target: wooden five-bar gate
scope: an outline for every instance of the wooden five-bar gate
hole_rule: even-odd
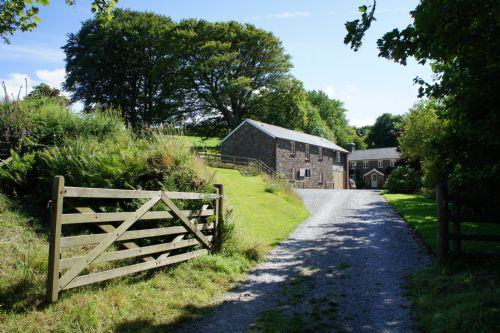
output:
[[[223,185],[215,185],[215,193],[172,192],[162,191],[129,190],[73,187],[65,186],[63,176],[55,176],[53,190],[49,255],[47,299],[50,303],[56,301],[61,291],[183,261],[207,254],[212,249],[216,235],[217,225],[222,218],[223,210]],[[101,205],[111,199],[125,201],[139,207],[133,211],[103,212],[97,211],[90,206],[97,201]],[[124,265],[100,271],[98,264],[113,262],[125,259]],[[199,203],[199,209],[180,209],[174,201],[179,200],[192,206]],[[64,225],[78,234],[64,237],[61,232]],[[92,228],[100,229],[101,233],[87,234]],[[70,257],[65,254],[74,255],[75,251],[80,251],[80,255]],[[131,262],[131,257],[137,260]]]

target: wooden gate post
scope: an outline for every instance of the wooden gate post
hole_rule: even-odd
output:
[[[443,259],[447,257],[449,250],[449,238],[448,207],[447,188],[447,184],[441,183],[436,186],[436,196],[437,218],[437,252],[438,258]]]
[[[53,183],[52,195],[51,220],[50,228],[48,273],[46,298],[48,302],[54,302],[58,300],[60,271],[60,254],[61,256],[60,246],[62,218],[62,214],[64,194],[64,176],[55,176]]]
[[[216,202],[216,222],[214,226],[214,240],[217,241],[218,223],[223,223],[224,213],[224,188],[223,184],[215,184],[216,192],[219,196],[219,197]]]

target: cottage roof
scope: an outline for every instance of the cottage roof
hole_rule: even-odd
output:
[[[316,136],[292,130],[280,127],[257,121],[249,119],[246,119],[234,130],[225,137],[221,142],[223,142],[230,136],[237,131],[239,127],[245,123],[247,123],[259,129],[268,135],[274,138],[279,138],[294,141],[305,143],[347,153],[348,151],[326,139]]]
[[[385,148],[378,148],[362,150],[355,150],[348,155],[348,160],[368,160],[389,159],[400,159],[400,153],[398,152],[396,147],[387,147]]]

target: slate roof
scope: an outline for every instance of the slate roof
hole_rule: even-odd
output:
[[[292,130],[280,127],[257,121],[249,119],[246,119],[234,130],[225,137],[221,142],[221,144],[230,136],[237,131],[239,127],[245,123],[251,124],[253,126],[259,129],[268,135],[274,138],[279,138],[294,141],[305,143],[347,153],[348,151],[326,139],[316,136]]]
[[[391,159],[400,159],[400,154],[395,147],[387,147],[385,148],[378,148],[362,150],[355,150],[348,155],[348,160],[368,160]]]

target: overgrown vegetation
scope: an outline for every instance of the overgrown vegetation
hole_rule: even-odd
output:
[[[474,242],[462,242],[462,248],[467,255],[459,260],[437,263],[408,277],[407,290],[412,303],[412,308],[416,317],[418,329],[427,332],[496,332],[500,324],[500,275],[498,254],[500,254],[500,245],[496,243]],[[426,246],[432,251],[436,252],[436,209],[434,201],[421,195],[384,194],[388,201],[416,231]],[[484,224],[462,223],[463,233],[476,234],[500,235],[500,225]]]
[[[64,175],[69,186],[97,187],[135,189],[156,189],[190,191],[210,191],[210,175],[207,168],[191,153],[191,143],[176,136],[165,134],[158,131],[133,132],[125,127],[122,120],[109,112],[80,115],[72,113],[66,106],[49,99],[42,98],[23,101],[5,102],[1,104],[0,126],[3,130],[4,140],[12,143],[12,161],[0,169],[0,190],[6,194],[13,195],[20,199],[29,199],[32,205],[37,201],[42,208],[48,199],[54,175]]]

